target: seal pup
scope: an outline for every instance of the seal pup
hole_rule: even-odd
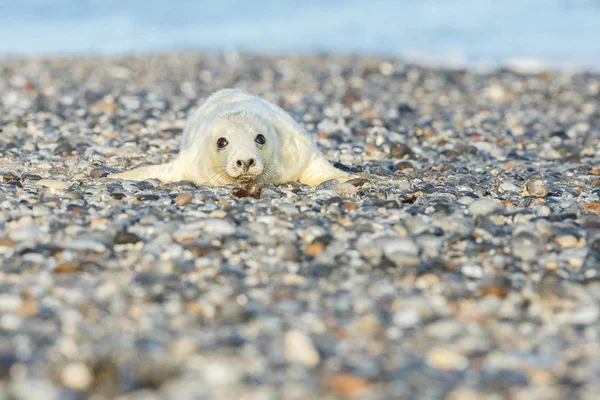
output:
[[[154,178],[166,182],[188,180],[200,185],[219,186],[228,184],[259,183],[275,184],[293,181],[315,186],[329,179],[348,180],[352,176],[331,165],[302,126],[280,107],[260,97],[235,89],[223,89],[212,94],[188,120],[184,130],[179,154],[173,161],[160,165],[142,167],[108,177],[135,180]]]

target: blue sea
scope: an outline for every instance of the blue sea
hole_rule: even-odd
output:
[[[179,51],[232,51],[275,54],[326,53],[372,54],[403,57],[415,61],[453,66],[491,67],[515,65],[530,69],[543,64],[559,68],[600,69],[600,0],[276,0],[172,0],[168,1],[94,0],[0,0],[0,56],[10,57],[66,55],[116,55]]]

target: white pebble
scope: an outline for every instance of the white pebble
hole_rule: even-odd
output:
[[[79,390],[85,390],[91,385],[93,381],[93,377],[91,373],[86,365],[82,363],[71,363],[64,368],[61,373],[61,379],[64,385],[70,389]]]
[[[498,211],[502,209],[502,205],[500,201],[495,199],[483,199],[473,202],[468,208],[469,212],[474,216],[486,215]]]
[[[318,352],[314,346],[310,337],[298,330],[291,330],[286,333],[284,340],[284,351],[287,359],[292,362],[298,362],[307,367],[315,367],[320,361],[320,357]]]
[[[70,187],[72,183],[62,181],[45,179],[43,179],[36,182],[36,186],[48,187],[49,188],[59,190],[64,190]]]
[[[203,228],[205,232],[217,235],[231,235],[236,232],[236,228],[229,222],[225,220],[216,218],[212,218],[206,220]]]

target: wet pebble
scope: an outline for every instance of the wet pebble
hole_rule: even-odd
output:
[[[248,184],[242,187],[234,188],[231,193],[232,197],[239,198],[251,197],[252,198],[259,199],[261,196],[261,192],[262,190],[260,186],[256,184]]]

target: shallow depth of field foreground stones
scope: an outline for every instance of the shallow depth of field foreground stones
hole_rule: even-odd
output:
[[[323,56],[292,58],[177,54],[119,59],[0,60],[0,399],[9,399],[311,399],[597,399],[600,388],[600,76],[589,73],[548,73],[524,75],[509,71],[480,74],[469,71],[433,70],[386,59]],[[241,87],[282,105],[312,132],[328,158],[357,176],[348,185],[328,181],[316,188],[295,184],[255,187],[200,187],[187,182],[170,184],[108,180],[105,175],[140,165],[162,163],[175,156],[185,118],[205,96],[222,87]]]

